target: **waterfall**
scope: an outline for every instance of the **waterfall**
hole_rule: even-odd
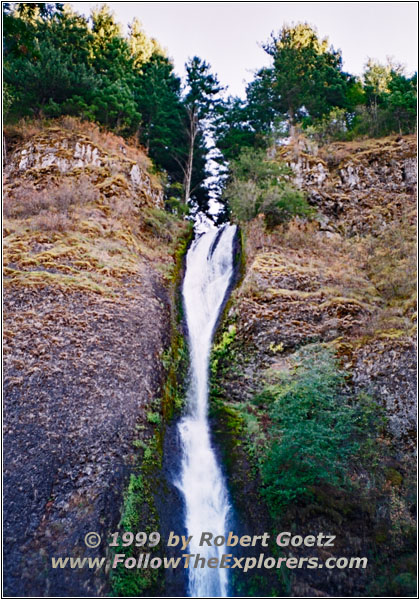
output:
[[[186,413],[178,425],[182,451],[181,471],[177,486],[184,495],[187,536],[193,536],[189,546],[189,553],[208,559],[214,557],[220,558],[226,551],[225,546],[199,546],[201,532],[211,532],[215,536],[226,535],[230,508],[226,486],[211,443],[208,419],[208,382],[209,358],[213,333],[233,274],[233,242],[237,226],[227,225],[219,229],[213,229],[195,239],[187,253],[186,270],[183,286],[183,298],[189,337],[190,363],[190,380],[187,395]],[[228,592],[227,568],[194,568],[190,563],[188,574],[189,582],[188,594],[192,597],[226,597]]]

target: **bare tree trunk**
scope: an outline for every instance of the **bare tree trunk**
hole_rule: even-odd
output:
[[[187,203],[189,199],[191,191],[191,185],[193,165],[194,151],[195,140],[198,132],[198,119],[196,113],[192,112],[190,116],[189,144],[189,150],[187,163],[185,171],[184,184],[184,202]]]
[[[291,138],[294,138],[295,136],[294,116],[294,111],[292,107],[290,107],[288,112],[289,118],[289,133]]]
[[[186,169],[184,184],[184,202],[187,203],[189,199],[191,187],[192,172],[193,156],[193,145],[194,144],[190,143],[189,153],[187,162]]]

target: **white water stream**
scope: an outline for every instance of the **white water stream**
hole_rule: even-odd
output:
[[[185,276],[183,286],[183,298],[189,337],[190,359],[190,381],[187,396],[187,412],[179,424],[182,452],[181,474],[177,486],[183,494],[185,502],[187,536],[193,536],[188,548],[189,553],[199,555],[207,560],[211,557],[220,557],[226,550],[225,546],[198,546],[202,532],[210,532],[215,536],[221,535],[226,536],[230,506],[223,477],[211,444],[208,420],[208,375],[211,344],[216,323],[233,274],[233,243],[236,227],[229,224],[220,229],[211,230],[194,240],[187,254]],[[190,597],[226,597],[228,592],[227,568],[194,568],[194,558],[188,570],[189,584],[188,592]]]

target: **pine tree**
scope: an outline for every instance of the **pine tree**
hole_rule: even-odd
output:
[[[209,64],[195,56],[186,64],[187,78],[187,84],[186,93],[184,97],[184,105],[187,117],[188,155],[184,170],[185,175],[184,180],[184,197],[186,204],[190,198],[194,163],[194,153],[201,135],[201,139],[206,125],[210,131],[210,124],[218,101],[217,97],[222,89],[218,81],[216,76],[211,73]]]

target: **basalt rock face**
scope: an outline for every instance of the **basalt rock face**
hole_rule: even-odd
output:
[[[324,218],[320,229],[336,230],[347,235],[365,234],[374,231],[380,231],[394,218],[400,216],[404,203],[413,206],[412,199],[416,192],[417,179],[416,164],[416,140],[414,135],[356,142],[338,142],[319,149],[313,147],[305,141],[299,139],[292,145],[283,147],[278,153],[293,169],[295,183],[307,192],[309,201],[320,210]]]
[[[303,152],[304,157],[299,157],[299,147],[293,151],[287,150],[283,155],[296,174],[296,181],[307,193],[309,201],[321,211],[320,228],[328,237],[337,232],[343,237],[355,241],[352,257],[358,253],[359,257],[355,278],[365,275],[373,285],[378,307],[370,312],[369,317],[362,320],[359,325],[367,330],[369,338],[358,344],[353,353],[353,378],[357,388],[370,389],[386,406],[390,429],[394,437],[405,442],[411,447],[415,439],[416,425],[416,368],[414,360],[415,352],[416,295],[414,290],[415,266],[413,227],[416,219],[417,165],[415,136],[400,137],[348,143],[336,143],[310,154]]]
[[[187,232],[184,224],[161,210],[162,190],[147,170],[150,162],[140,149],[120,146],[121,140],[73,122],[71,130],[63,126],[23,133],[25,140],[10,141],[5,182],[4,408],[4,487],[5,593],[10,596],[100,596],[109,594],[109,577],[104,569],[52,569],[51,557],[100,557],[109,554],[108,535],[118,529],[124,486],[143,458],[141,447],[153,434],[153,428],[146,415],[159,412],[163,371],[161,357],[169,344],[172,303],[171,281],[178,245]],[[87,549],[83,539],[88,532],[97,532],[102,538],[99,548]]]
[[[221,344],[230,332],[235,331],[224,357],[219,358],[213,381],[213,407],[216,438],[221,447],[232,486],[233,502],[249,533],[261,533],[261,526],[303,535],[313,535],[324,531],[337,536],[333,550],[318,548],[286,548],[286,554],[298,557],[318,556],[321,562],[329,556],[369,557],[368,569],[323,570],[302,568],[289,572],[284,583],[269,581],[279,595],[304,596],[353,596],[386,592],[400,597],[413,589],[414,530],[414,445],[416,421],[415,282],[415,138],[409,137],[339,143],[317,150],[300,143],[280,149],[280,155],[293,169],[297,181],[319,213],[315,223],[296,220],[286,228],[267,232],[259,217],[245,227],[246,268],[241,284],[234,292],[228,314],[215,342]],[[379,466],[375,473],[361,469],[348,473],[358,492],[346,492],[326,483],[314,488],[312,501],[289,506],[280,522],[274,521],[262,496],[259,469],[255,457],[262,454],[271,424],[269,410],[254,401],[255,396],[282,374],[293,374],[299,350],[313,344],[325,344],[333,350],[346,377],[347,393],[352,397],[367,395],[387,414],[386,430],[376,444]],[[248,509],[244,496],[254,499]],[[252,580],[240,592],[252,587]]]
[[[42,131],[25,143],[21,144],[8,158],[4,172],[7,177],[11,175],[36,176],[41,174],[52,175],[67,175],[76,174],[78,170],[88,174],[93,183],[100,182],[102,192],[108,194],[121,192],[121,188],[125,188],[128,196],[143,199],[143,204],[151,204],[163,209],[163,194],[161,186],[153,179],[149,172],[150,164],[145,155],[140,152],[127,154],[128,147],[123,140],[115,139],[113,147],[100,146],[99,134],[94,136],[75,131],[71,131],[51,126],[47,131]],[[112,176],[117,174],[119,176],[113,180]]]

